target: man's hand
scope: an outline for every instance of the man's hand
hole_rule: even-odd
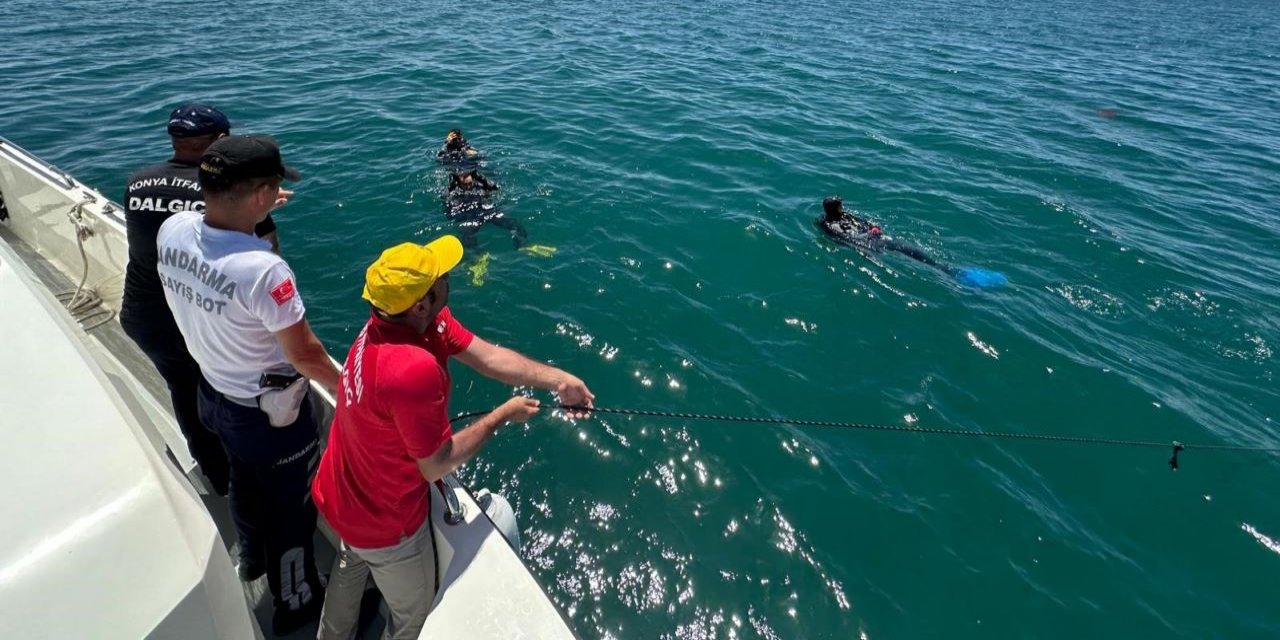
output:
[[[495,412],[502,415],[503,420],[512,422],[521,423],[526,422],[540,411],[540,404],[537,400],[520,396],[516,396],[511,398],[496,409]]]
[[[466,350],[456,356],[463,363],[485,376],[513,386],[531,386],[554,391],[561,405],[589,408],[593,406],[594,396],[582,380],[558,368],[534,361],[512,350],[491,344],[477,336]],[[590,418],[590,410],[566,411],[570,417],[577,419]]]
[[[428,457],[416,459],[421,474],[427,481],[432,482],[452,472],[460,465],[470,460],[505,422],[523,423],[540,411],[539,402],[533,399],[517,396],[510,399],[453,436]]]
[[[555,392],[563,406],[593,407],[594,396],[582,380],[570,374],[564,373],[565,378],[556,385]],[[571,418],[584,419],[590,417],[590,411],[575,411],[565,410]]]
[[[278,196],[273,207],[273,210],[286,204],[295,192],[291,190],[281,189],[280,188]]]

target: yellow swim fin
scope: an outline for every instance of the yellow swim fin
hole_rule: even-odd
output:
[[[490,259],[490,255],[487,251],[479,257],[473,265],[467,268],[471,275],[471,285],[479,287],[485,284],[484,278],[487,273]]]
[[[546,258],[553,256],[557,252],[557,247],[546,245],[532,244],[521,247],[520,251],[527,253],[534,256]]]

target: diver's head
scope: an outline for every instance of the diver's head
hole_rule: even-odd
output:
[[[843,215],[842,199],[838,196],[832,196],[823,199],[823,208],[825,215],[826,221],[834,221],[839,219]]]
[[[465,144],[465,140],[460,129],[455,129],[450,130],[447,134],[445,142],[447,147],[452,148],[459,148]]]
[[[460,172],[454,175],[458,184],[464,189],[471,189],[474,185],[476,174],[475,170]]]

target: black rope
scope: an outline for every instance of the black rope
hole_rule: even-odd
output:
[[[1168,462],[1171,469],[1178,470],[1178,456],[1181,451],[1190,449],[1272,453],[1280,452],[1280,447],[1256,447],[1244,445],[1216,444],[1189,444],[1176,441],[1168,442],[1120,439],[1050,434],[984,431],[891,425],[870,423],[733,416],[664,411],[559,405],[560,409],[577,412],[588,412],[636,416],[760,424],[788,424],[798,426],[807,426],[915,433],[926,434],[1078,443],[1087,444],[1156,448],[1172,448],[1172,455]],[[455,421],[486,415],[488,411],[461,413],[450,420]]]

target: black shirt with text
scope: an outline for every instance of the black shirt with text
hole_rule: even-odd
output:
[[[147,167],[137,171],[129,178],[124,199],[129,258],[125,277],[123,314],[144,313],[159,309],[168,310],[156,265],[158,260],[156,245],[157,234],[162,223],[175,213],[189,211],[204,212],[205,205],[198,179],[198,168],[196,164],[171,159],[167,162]],[[254,229],[257,236],[264,236],[277,229],[270,215]]]

